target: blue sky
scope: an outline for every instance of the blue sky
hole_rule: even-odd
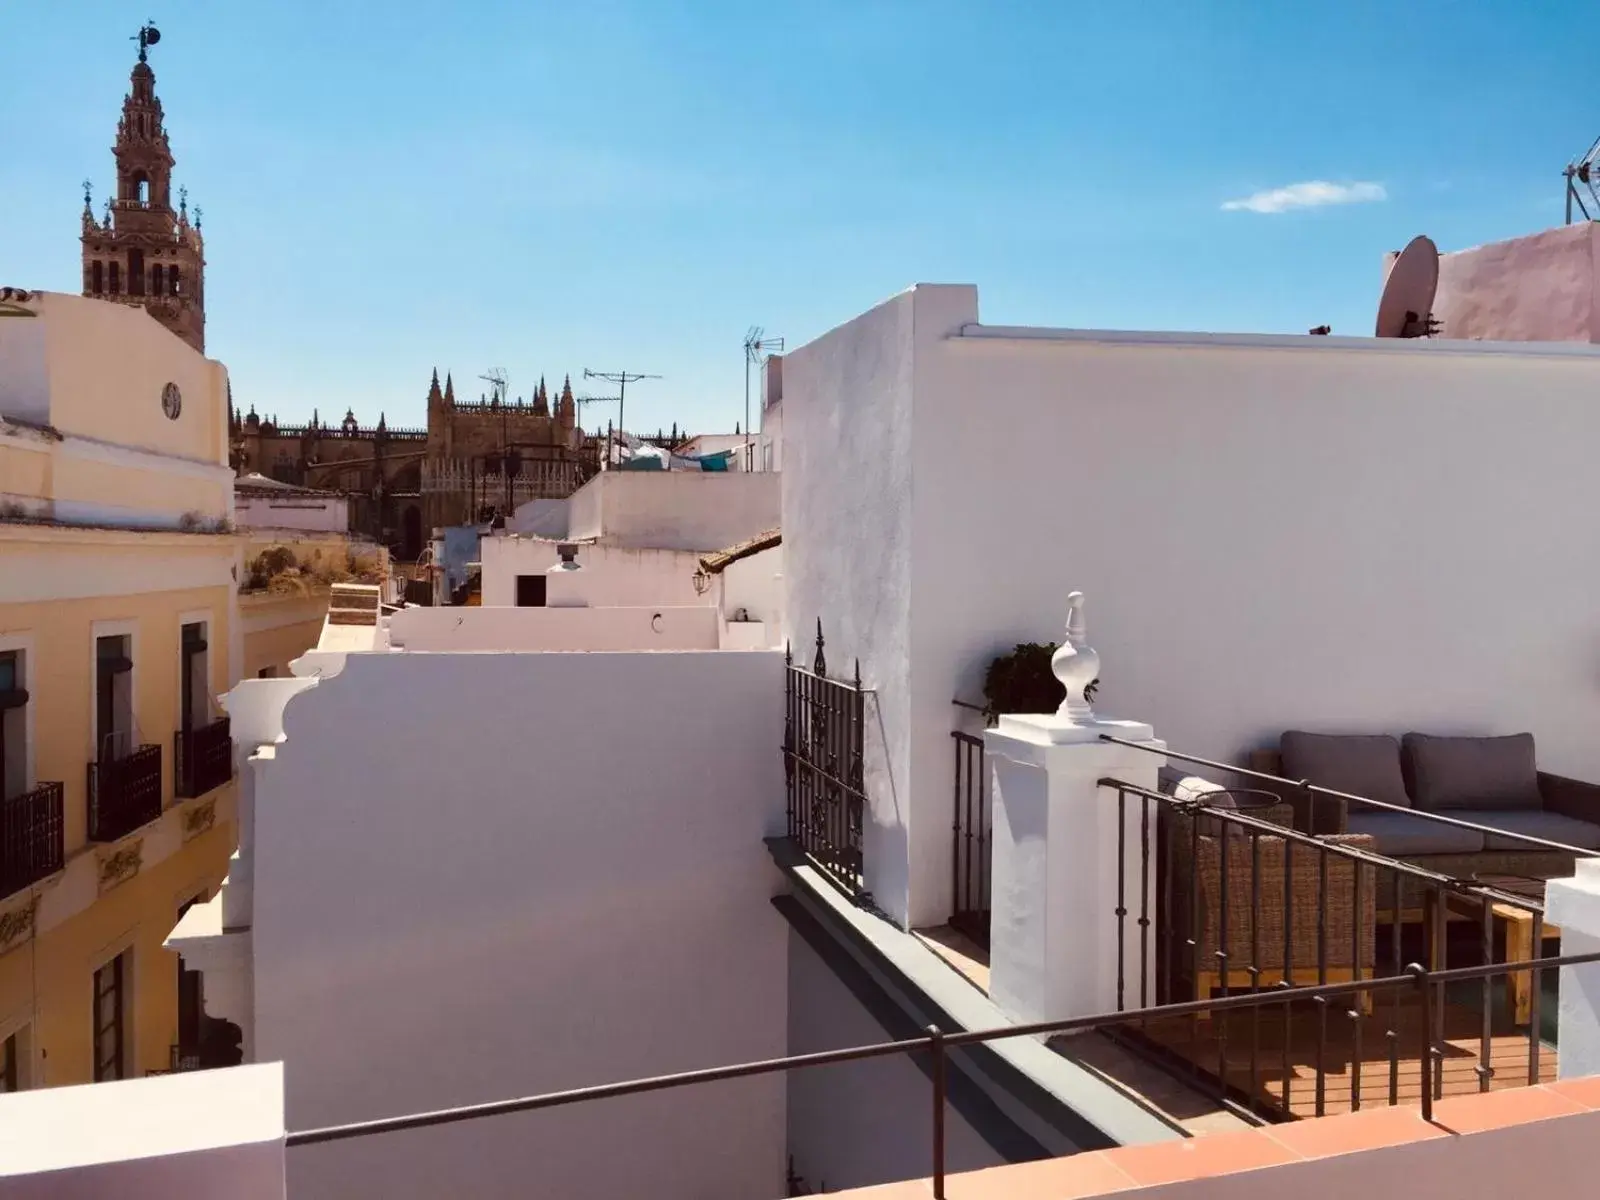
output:
[[[76,291],[81,179],[94,180],[97,207],[112,181],[111,142],[141,20],[154,16],[165,38],[151,54],[183,185],[206,212],[209,353],[229,364],[237,401],[286,418],[359,416],[420,425],[430,369],[452,370],[463,393],[492,365],[508,370],[513,394],[586,367],[662,374],[629,390],[629,425],[730,429],[743,413],[742,335],[754,323],[798,345],[915,281],[976,282],[985,322],[1127,328],[1371,332],[1382,253],[1425,231],[1450,250],[1560,223],[1563,165],[1600,133],[1580,50],[1600,40],[1600,9],[1591,4],[1150,1],[1142,4],[834,0],[757,4],[704,0],[228,2],[6,2],[1,20],[0,283]]]

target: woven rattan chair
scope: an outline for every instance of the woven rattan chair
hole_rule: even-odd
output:
[[[1251,830],[1223,818],[1175,813],[1170,815],[1168,836],[1172,884],[1170,914],[1175,975],[1193,981],[1196,1000],[1224,991],[1235,994],[1284,982],[1296,987],[1373,977],[1375,961],[1375,867],[1282,837]],[[1292,828],[1295,813],[1287,804],[1249,810],[1248,817]],[[1371,837],[1345,834],[1316,839],[1323,843],[1371,851]],[[1362,1011],[1371,1011],[1370,993],[1362,993]]]

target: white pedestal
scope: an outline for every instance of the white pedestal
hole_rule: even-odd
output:
[[[1139,1008],[1141,972],[1149,980],[1148,1001],[1154,1003],[1154,935],[1148,937],[1148,954],[1141,960],[1139,917],[1143,908],[1154,918],[1154,821],[1148,879],[1141,874],[1141,804],[1130,796],[1120,821],[1121,896],[1126,912],[1119,939],[1119,820],[1117,791],[1099,785],[1108,776],[1154,791],[1164,758],[1149,726],[1134,722],[1042,716],[1005,716],[984,737],[992,769],[991,997],[1012,1019],[1022,1022],[1061,1019],[1117,1011],[1120,950],[1123,1008]],[[1102,733],[1140,744],[1141,749],[1100,741]]]
[[[1558,1079],[1600,1075],[1600,962],[1560,968],[1558,1020]],[[1579,859],[1574,878],[1551,880],[1546,887],[1545,922],[1561,929],[1560,953],[1565,956],[1600,952],[1600,859]]]

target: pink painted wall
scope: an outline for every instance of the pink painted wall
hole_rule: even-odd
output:
[[[1600,342],[1600,315],[1595,296],[1600,238],[1596,224],[1586,222],[1441,255],[1439,287],[1433,313],[1442,324],[1442,337],[1468,340]],[[1385,259],[1385,278],[1394,257]]]

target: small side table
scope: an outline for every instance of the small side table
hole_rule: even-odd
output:
[[[1542,946],[1535,943],[1534,933],[1535,913],[1529,909],[1503,902],[1492,905],[1492,916],[1505,925],[1505,963],[1530,962],[1542,956]],[[1473,875],[1473,881],[1500,891],[1523,896],[1542,904],[1546,880],[1540,878],[1494,874]],[[1521,1026],[1530,1023],[1533,971],[1507,972],[1507,987],[1515,1024]],[[1540,922],[1540,939],[1560,936],[1561,928],[1548,922]]]

